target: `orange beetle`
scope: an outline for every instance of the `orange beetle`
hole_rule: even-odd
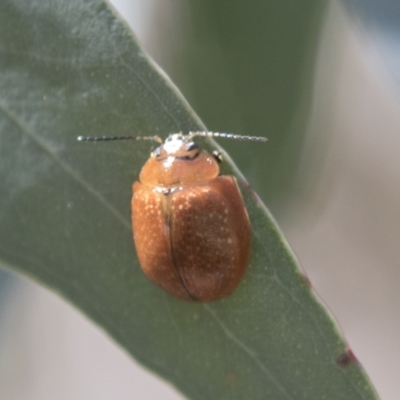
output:
[[[148,278],[174,296],[187,301],[214,301],[229,295],[239,283],[248,265],[251,235],[248,215],[235,178],[231,176],[219,176],[218,158],[199,148],[192,140],[194,136],[225,137],[243,140],[252,140],[265,141],[266,138],[207,132],[192,132],[188,135],[172,134],[163,142],[159,137],[79,137],[78,140],[96,140],[139,139],[154,140],[161,143],[142,168],[140,175],[140,182],[133,183],[132,212],[133,234],[136,249],[141,267]]]

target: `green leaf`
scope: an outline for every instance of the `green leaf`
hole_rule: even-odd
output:
[[[219,302],[206,304],[189,304],[173,298],[147,281],[140,269],[132,243],[130,216],[131,187],[150,151],[148,142],[80,143],[75,140],[78,135],[165,134],[204,128],[172,84],[148,59],[138,47],[130,32],[102,0],[39,0],[3,0],[0,4],[0,254],[2,265],[30,276],[59,293],[74,304],[99,325],[139,361],[174,384],[189,397],[195,399],[372,399],[376,396],[359,364],[352,358],[334,323],[312,293],[307,282],[299,271],[296,260],[269,213],[243,179],[239,178],[253,228],[253,245],[250,265],[245,278],[233,295]],[[226,155],[223,172],[238,174]],[[216,148],[213,144],[202,142],[208,148]]]

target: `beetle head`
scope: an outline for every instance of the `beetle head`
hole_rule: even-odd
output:
[[[182,133],[170,134],[163,144],[157,148],[152,152],[152,156],[156,157],[157,160],[163,160],[169,157],[186,160],[190,160],[196,158],[199,153],[199,148],[189,135],[183,135]]]

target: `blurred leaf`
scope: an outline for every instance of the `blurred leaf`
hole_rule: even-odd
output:
[[[202,128],[201,124],[174,87],[154,67],[136,45],[126,26],[118,20],[103,1],[3,0],[0,4],[0,156],[0,251],[1,263],[30,276],[51,288],[73,303],[104,329],[139,361],[173,383],[192,399],[209,399],[375,399],[375,395],[358,363],[346,353],[346,346],[329,316],[311,292],[292,254],[267,211],[242,179],[241,186],[250,215],[253,231],[253,245],[251,262],[245,278],[233,295],[219,302],[208,304],[190,304],[174,299],[148,282],[141,272],[133,247],[130,220],[131,185],[149,154],[149,143],[77,143],[76,135],[129,134],[160,134]],[[225,173],[236,172],[228,159],[223,166]]]
[[[355,20],[362,23],[364,34],[369,35],[372,39],[389,70],[399,85],[400,83],[400,2],[391,0],[342,0]]]
[[[160,46],[158,57],[167,61],[168,71],[210,130],[234,132],[269,137],[268,145],[251,147],[232,141],[224,144],[257,191],[281,222],[288,214],[288,206],[296,193],[296,179],[309,119],[315,55],[320,36],[319,31],[325,15],[326,1],[316,0],[299,1],[289,0],[220,0],[184,0],[185,10],[181,15],[175,11],[178,26],[182,26],[177,43],[169,41]],[[168,37],[170,19],[166,18],[164,8],[159,8],[159,15],[155,22],[155,35],[161,38]]]
[[[9,288],[13,283],[15,279],[13,279],[14,277],[12,274],[6,271],[2,270],[0,270],[0,327],[2,321],[1,317],[3,316],[2,313],[3,309],[6,308],[9,292],[10,294]]]

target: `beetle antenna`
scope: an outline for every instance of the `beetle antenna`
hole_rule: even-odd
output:
[[[163,143],[162,139],[158,136],[111,136],[113,137],[102,136],[96,137],[78,136],[77,139],[79,141],[91,141],[95,142],[102,141],[106,141],[127,140],[142,140],[155,141],[161,144]]]
[[[255,141],[266,142],[268,139],[264,137],[252,136],[241,135],[237,134],[227,133],[212,132],[206,131],[199,131],[197,132],[189,132],[189,138],[197,136],[208,137],[217,137],[246,141]]]

